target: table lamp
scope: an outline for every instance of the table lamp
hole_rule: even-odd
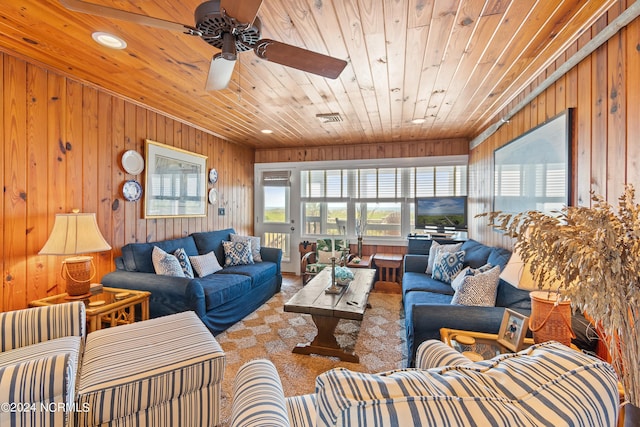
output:
[[[69,214],[56,214],[52,231],[46,243],[39,253],[41,255],[79,255],[94,252],[110,251],[111,247],[106,241],[98,228],[95,213],[80,213],[76,210]],[[80,299],[90,296],[90,282],[96,274],[92,256],[73,256],[65,259],[62,264],[61,277],[66,280],[67,299]]]
[[[538,343],[553,340],[569,346],[572,338],[576,338],[571,326],[571,308],[569,300],[561,300],[558,291],[560,284],[557,280],[548,280],[539,287],[538,281],[531,273],[529,264],[522,260],[517,250],[514,250],[508,263],[500,274],[500,278],[511,285],[517,288],[530,291],[531,305],[531,315],[529,321],[529,328],[533,333],[534,341]]]

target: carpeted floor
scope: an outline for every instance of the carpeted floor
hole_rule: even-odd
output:
[[[286,396],[313,393],[315,384],[315,377],[324,371],[337,367],[344,367],[355,371],[378,372],[402,368],[406,358],[404,319],[400,294],[372,292],[369,297],[371,308],[367,310],[362,321],[341,320],[337,328],[337,339],[341,346],[355,352],[360,358],[360,364],[343,362],[334,357],[297,355],[291,352],[297,343],[312,341],[317,331],[310,315],[283,312],[283,304],[301,288],[300,278],[295,276],[285,276],[281,292],[273,297],[256,311],[226,331],[216,336],[226,354],[226,366],[223,387],[221,419],[226,426],[230,417],[233,381],[237,371],[244,363],[254,359],[266,358],[272,361],[278,370]]]

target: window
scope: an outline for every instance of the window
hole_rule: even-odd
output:
[[[458,196],[467,194],[467,165],[448,165],[446,166],[402,167],[371,167],[356,169],[313,169],[300,171],[300,196],[303,227],[303,235],[340,235],[357,236],[362,224],[363,235],[378,238],[397,238],[405,235],[413,230],[414,210],[413,201],[416,196]]]

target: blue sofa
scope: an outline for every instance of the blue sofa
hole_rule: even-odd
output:
[[[194,233],[187,237],[157,242],[127,244],[122,249],[122,256],[115,260],[116,270],[105,275],[101,282],[104,286],[147,291],[151,292],[150,301],[150,317],[153,318],[186,311],[194,311],[213,334],[220,333],[252,312],[280,290],[282,282],[281,266],[282,250],[274,248],[261,247],[261,256],[264,262],[226,267],[216,273],[203,277],[187,278],[156,275],[152,260],[152,252],[155,245],[167,252],[171,253],[180,248],[184,248],[188,256],[202,255],[213,251],[222,267],[225,257],[222,242],[230,240],[230,235],[236,232],[232,229]]]
[[[404,259],[404,269],[402,281],[402,290],[405,318],[408,364],[409,368],[414,366],[416,349],[424,341],[431,339],[440,339],[440,328],[448,328],[498,334],[505,307],[530,316],[531,306],[529,291],[518,289],[501,280],[498,287],[495,307],[484,307],[457,305],[451,304],[454,292],[450,285],[434,279],[425,273],[428,263],[428,255],[417,255],[407,254]],[[511,252],[502,248],[490,247],[471,239],[463,243],[461,250],[465,251],[464,265],[474,268],[478,268],[488,263],[494,266],[499,265],[502,269],[508,262]],[[573,342],[580,348],[594,352],[597,341],[597,336],[583,316],[577,312],[572,319],[572,325],[576,338]]]

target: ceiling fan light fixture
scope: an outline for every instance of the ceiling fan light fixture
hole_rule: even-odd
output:
[[[125,40],[119,37],[109,33],[105,32],[93,32],[92,35],[93,40],[99,44],[108,48],[120,50],[126,48],[127,44]]]
[[[226,89],[228,85],[232,75],[236,61],[225,59],[221,53],[217,53],[212,59],[206,84],[206,91],[212,91]]]
[[[426,122],[426,119],[424,118],[416,118],[412,120],[411,119],[411,123],[416,124],[421,124]]]

